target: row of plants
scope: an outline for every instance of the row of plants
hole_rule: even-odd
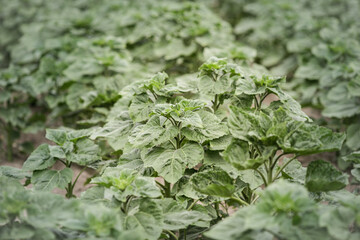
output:
[[[360,4],[358,0],[332,1],[323,0],[317,1],[302,0],[294,2],[289,0],[273,1],[264,0],[252,1],[229,1],[212,1],[212,6],[216,6],[220,14],[234,25],[234,32],[238,40],[258,50],[257,61],[271,70],[273,74],[288,75],[289,81],[286,87],[293,96],[300,101],[302,105],[320,109],[322,118],[320,123],[328,126],[337,131],[347,131],[347,138],[338,161],[339,167],[345,169],[351,165],[342,158],[352,153],[358,154],[360,147],[360,127],[359,123],[360,119],[360,88],[358,63],[360,59],[360,27],[357,20]]]
[[[215,53],[220,56],[229,56],[240,61],[253,58],[256,54],[255,50],[234,43],[230,25],[218,17],[202,4],[187,2],[182,3],[162,1],[118,1],[110,0],[100,3],[96,1],[68,1],[52,2],[36,0],[5,2],[2,14],[4,20],[1,30],[9,39],[0,43],[4,51],[2,65],[0,76],[1,97],[0,118],[2,126],[2,145],[7,147],[8,159],[11,160],[13,155],[14,141],[23,133],[35,133],[46,126],[63,125],[75,128],[81,128],[103,123],[110,108],[119,97],[118,92],[132,80],[150,76],[158,71],[167,71],[175,75],[193,73],[205,59]],[[28,9],[27,5],[35,9],[24,12],[15,9]],[[16,150],[30,148],[26,146],[15,146]]]
[[[166,73],[160,72],[148,79],[134,82],[121,91],[121,97],[111,109],[104,126],[80,130],[65,128],[47,130],[46,137],[55,144],[41,144],[28,158],[22,168],[0,167],[2,181],[12,183],[2,193],[0,200],[3,207],[1,214],[2,224],[0,236],[5,239],[37,239],[41,232],[46,233],[47,239],[192,239],[204,238],[219,239],[225,231],[230,240],[245,237],[249,239],[318,239],[320,235],[326,239],[356,239],[359,235],[359,220],[358,197],[342,189],[348,184],[348,175],[340,172],[328,162],[321,160],[314,161],[305,169],[298,160],[298,156],[339,150],[345,139],[345,135],[317,125],[301,111],[301,105],[279,87],[285,78],[272,76],[214,57],[201,66],[197,77],[169,79]],[[79,175],[74,177],[71,168],[73,164],[99,169],[99,174],[90,179],[94,185],[82,194],[79,200],[65,200],[44,192],[58,188],[66,190],[68,199],[74,197],[72,192]],[[32,184],[32,191],[26,190],[10,178],[20,179],[26,185]],[[266,98],[273,94],[280,99],[265,105]],[[231,209],[239,207],[239,211],[227,220],[221,220],[229,216]],[[58,160],[64,167],[60,170],[50,169]],[[44,208],[35,199],[40,197],[48,202]],[[58,215],[59,208],[65,205],[65,211]],[[43,221],[41,212],[47,214]],[[329,205],[318,204],[324,201]]]
[[[360,179],[360,154],[356,151],[350,154],[351,142],[356,145],[357,127],[349,128],[347,136],[318,125],[302,112],[300,104],[291,97],[294,93],[281,90],[286,77],[275,77],[254,60],[275,71],[288,74],[297,88],[296,74],[305,62],[316,61],[307,52],[281,55],[276,63],[269,65],[264,59],[271,56],[270,49],[280,49],[282,42],[275,40],[267,46],[252,36],[256,31],[273,29],[265,26],[242,32],[235,28],[239,41],[255,47],[258,51],[236,42],[230,24],[220,18],[201,2],[175,1],[59,1],[28,0],[5,2],[0,18],[7,20],[0,27],[8,38],[0,37],[1,54],[0,103],[1,140],[11,160],[15,139],[25,132],[35,132],[46,127],[48,143],[39,145],[29,156],[21,169],[4,166],[0,167],[0,223],[0,239],[253,239],[359,239],[359,196],[344,189],[349,183],[349,175],[339,171],[327,161],[316,160],[304,168],[298,158],[312,154],[342,150],[342,161],[353,164],[351,181]],[[299,9],[307,7],[306,1],[292,4],[258,1],[251,3],[244,1],[239,4],[243,18],[238,25],[258,19],[263,24],[275,24],[279,21],[260,18],[249,9],[262,7],[262,11],[278,6],[302,14]],[[86,182],[94,184],[77,199],[74,190],[82,173],[90,168],[95,169],[97,173]],[[222,14],[236,11],[225,1],[218,5]],[[55,188],[64,190],[67,200],[50,192]],[[340,54],[332,66],[338,66],[338,60],[351,59]],[[356,118],[347,118],[344,124],[353,124]],[[329,62],[321,62],[322,66],[331,66]],[[17,7],[24,10],[29,7],[29,11],[16,11]],[[314,86],[321,95],[318,83]],[[240,208],[235,214],[229,217],[234,210]],[[294,22],[301,22],[303,15]],[[81,172],[73,171],[80,166]],[[351,24],[351,13],[347,22]],[[335,97],[344,96],[336,92]],[[342,77],[349,76],[341,72]]]

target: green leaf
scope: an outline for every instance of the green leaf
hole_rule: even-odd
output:
[[[67,138],[67,134],[65,130],[59,129],[46,129],[46,135],[45,137],[50,140],[61,146],[66,142]]]
[[[257,112],[250,110],[244,110],[230,105],[230,115],[228,121],[229,129],[233,136],[239,139],[247,141],[258,140],[266,140],[266,134],[267,130],[271,127],[272,123],[270,117],[261,111]]]
[[[352,153],[341,158],[343,159],[343,160],[347,162],[351,162],[356,164],[360,164],[360,151],[355,151],[357,152],[352,152]]]
[[[286,179],[290,179],[290,181],[297,183],[303,184],[305,183],[306,169],[307,168],[302,167],[302,165],[299,161],[295,159],[290,162],[282,172],[282,177]],[[285,164],[291,159],[286,158],[283,159],[283,164]]]
[[[169,212],[164,214],[164,229],[171,230],[175,230],[184,229],[190,225],[192,225],[196,223],[201,220],[204,221],[209,221],[212,219],[207,215],[198,211],[190,211],[182,210],[184,211],[174,212]]]
[[[214,96],[217,94],[223,94],[227,92],[232,92],[232,85],[235,80],[234,74],[236,70],[236,65],[230,64],[227,63],[226,59],[222,58],[211,57],[208,61],[203,64],[199,69],[200,71],[198,85],[199,91],[206,96]]]
[[[147,94],[142,94],[134,97],[129,107],[129,112],[131,119],[136,122],[141,122],[149,119],[150,117],[150,113],[151,113],[154,106],[154,104],[149,98]]]
[[[346,132],[347,137],[345,145],[346,144],[351,150],[355,150],[360,149],[360,124],[353,124],[349,125]]]
[[[205,233],[205,236],[215,239],[227,239],[231,240],[240,239],[273,239],[274,237],[286,239],[302,239],[303,236],[306,239],[317,239],[321,238],[328,239],[328,236],[325,230],[319,226],[316,204],[308,197],[308,193],[304,187],[300,185],[281,180],[269,185],[261,195],[261,200],[257,204],[239,209],[236,213],[213,227],[209,232]]]
[[[200,172],[195,174],[191,176],[191,181],[195,189],[201,193],[211,196],[227,197],[231,197],[235,191],[234,181],[225,171],[221,170],[207,170],[209,171]]]
[[[145,167],[153,167],[157,171],[160,176],[164,177],[165,180],[171,183],[175,183],[181,178],[184,173],[186,167],[190,168],[194,167],[202,161],[204,156],[204,152],[202,147],[196,143],[187,143],[179,149],[167,149],[158,147],[151,150],[143,157]]]
[[[318,160],[311,162],[307,168],[306,178],[305,180],[305,184],[309,191],[315,192],[328,191],[332,191],[339,190],[345,187],[348,183],[348,178],[347,174],[345,174],[339,171],[333,166],[328,162],[321,160]]]
[[[49,145],[45,144],[41,144],[38,148],[34,150],[24,163],[22,169],[27,171],[42,170],[51,167],[56,161],[52,155],[50,153]]]
[[[31,173],[30,175],[27,171],[22,170],[24,169],[19,169],[14,167],[6,166],[0,166],[0,176],[4,176],[16,179],[22,179],[31,177]]]
[[[164,224],[163,228],[167,230],[175,230],[184,229],[190,225],[196,224],[201,221],[202,222],[208,222],[212,219],[207,214],[199,211],[193,210],[190,211],[186,210],[186,203],[185,205],[182,203],[169,198],[165,198],[158,201],[162,208],[164,215]]]
[[[90,137],[90,139],[94,140],[100,137],[105,138],[108,142],[111,147],[116,151],[123,149],[125,145],[128,141],[128,136],[133,128],[133,124],[132,120],[114,120],[107,123],[101,128],[94,130]]]
[[[87,166],[93,163],[101,160],[100,151],[100,147],[92,141],[86,138],[82,138],[77,141],[75,145],[77,150],[74,152],[69,153],[67,156],[67,160],[78,164],[82,166]]]
[[[174,138],[178,132],[177,128],[169,124],[163,126],[164,122],[162,122],[160,116],[152,116],[149,120],[145,125],[137,125],[132,132],[129,137],[129,141],[134,147],[155,146]]]
[[[256,169],[268,159],[276,150],[276,148],[270,147],[265,147],[262,152],[262,155],[255,158],[250,158],[250,152],[249,145],[247,142],[239,140],[233,140],[232,142],[222,154],[225,160],[231,164],[236,168],[240,170],[251,169]]]
[[[231,135],[227,135],[222,137],[221,137],[210,141],[210,150],[225,150],[230,144],[232,140],[232,136]]]
[[[181,133],[189,140],[198,142],[202,143],[202,142],[219,138],[227,134],[228,134],[228,129],[225,123],[220,121],[213,113],[208,112],[204,110],[198,112],[202,122],[202,126],[201,128],[197,127],[186,127],[181,129]]]
[[[34,229],[30,226],[23,224],[18,223],[14,223],[14,225],[0,228],[0,238],[3,239],[28,239],[32,238],[33,235],[34,237]]]
[[[130,210],[128,214],[125,219],[125,225],[126,229],[135,230],[146,233],[146,239],[152,240],[152,239],[156,240],[159,238],[162,231],[163,223],[163,213],[161,207],[155,201],[148,199],[142,199],[137,207]]]
[[[89,75],[95,75],[100,73],[105,69],[93,59],[84,59],[80,61],[77,61],[69,66],[64,72],[63,72],[66,77],[72,80],[76,80],[80,79],[84,76]]]
[[[289,130],[288,134],[284,138],[277,141],[280,147],[287,153],[295,153],[299,155],[303,155],[317,153],[325,152],[336,151],[340,150],[344,141],[346,137],[344,133],[335,133],[331,130],[327,128],[311,124],[305,123],[302,124],[296,123],[297,127],[293,125]]]
[[[31,181],[34,186],[35,190],[49,191],[53,190],[55,188],[65,189],[65,188],[68,184],[68,183],[72,181],[73,173],[73,171],[69,168],[64,168],[63,170],[57,171],[53,170],[49,170],[35,171],[32,176]]]

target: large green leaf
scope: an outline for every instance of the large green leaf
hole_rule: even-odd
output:
[[[159,238],[162,231],[163,221],[163,212],[160,206],[154,200],[146,199],[142,199],[139,204],[129,211],[125,219],[125,225],[126,229],[132,229],[146,233],[146,239],[152,240],[153,239],[155,240]]]
[[[221,170],[206,170],[208,171],[200,172],[195,174],[191,176],[191,181],[195,189],[201,193],[211,196],[227,197],[231,197],[235,191],[234,181],[225,171]]]
[[[305,188],[300,185],[291,183],[284,181],[279,181],[272,184],[262,193],[261,200],[257,204],[242,208],[232,216],[222,221],[204,235],[213,239],[227,239],[231,240],[240,239],[273,239],[274,237],[284,239],[307,239],[311,240],[320,239],[331,239],[325,229],[319,226],[316,204],[308,197],[308,193]]]
[[[153,167],[157,171],[160,176],[164,177],[165,180],[171,183],[177,182],[182,176],[187,166],[190,168],[194,167],[202,161],[204,156],[204,152],[202,147],[196,143],[187,143],[179,149],[168,149],[157,147],[149,151],[144,157],[144,165],[147,167]]]
[[[228,129],[225,123],[220,121],[214,114],[204,110],[198,112],[202,122],[202,127],[186,127],[181,130],[181,133],[188,139],[192,141],[201,142],[201,143],[205,141],[216,139],[228,134]]]
[[[116,151],[123,149],[125,145],[128,141],[128,136],[133,127],[133,123],[132,120],[113,120],[107,123],[101,128],[94,130],[90,137],[90,139],[94,140],[101,137],[106,139],[111,147]]]
[[[28,171],[41,170],[51,167],[55,162],[56,161],[52,155],[51,156],[49,145],[47,144],[43,144],[38,147],[38,148],[34,150],[24,163],[23,165],[23,169]]]
[[[340,150],[344,141],[346,137],[344,133],[335,133],[331,130],[327,128],[307,123],[303,123],[296,126],[293,125],[293,129],[289,129],[288,133],[283,139],[279,139],[278,142],[279,146],[287,153],[295,153],[301,155],[317,153],[323,152],[336,151]]]
[[[343,173],[339,171],[333,166],[328,162],[321,160],[318,160],[311,162],[307,168],[306,178],[305,180],[305,184],[308,189],[313,192],[330,191],[339,190],[345,187],[348,183],[348,175]]]
[[[63,168],[65,169],[59,171],[53,170],[47,170],[35,171],[31,179],[31,182],[36,190],[50,191],[56,188],[64,189],[72,180],[73,175],[73,171],[69,168]]]

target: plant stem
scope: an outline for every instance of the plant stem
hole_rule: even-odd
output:
[[[261,177],[263,181],[265,186],[267,186],[267,182],[265,177],[262,172],[261,172],[257,169],[254,170],[258,173],[259,173],[259,174]]]
[[[273,182],[272,173],[273,175],[273,169],[271,167],[272,163],[271,165],[271,161],[269,161],[269,168],[267,172],[267,183],[269,184]]]
[[[274,160],[274,162],[273,162],[271,167],[274,168],[279,159],[283,156],[287,154],[283,153],[281,153],[281,154],[277,156]]]
[[[274,179],[278,179],[277,178],[280,174],[286,167],[286,166],[292,162],[292,161],[298,157],[296,154],[294,157],[293,157],[284,164],[282,165],[280,169],[276,172]]]
[[[75,185],[77,182],[80,176],[85,170],[87,167],[85,166],[78,174],[72,185],[72,190],[75,186]]]
[[[251,204],[254,204],[260,196],[261,195],[257,195],[251,202]]]
[[[199,199],[195,200],[194,200],[192,204],[187,208],[188,211],[192,209],[199,200]]]
[[[220,217],[219,208],[219,204],[217,201],[215,204],[215,208],[217,215],[218,219],[222,218]]]
[[[161,188],[165,190],[165,186],[164,185],[157,181],[156,182]]]
[[[73,186],[71,182],[70,183],[69,181],[68,186],[66,189],[67,193],[66,194],[66,198],[70,198],[74,197],[73,192]]]
[[[212,100],[213,106],[214,113],[218,108],[218,94],[215,94],[215,99],[213,102]]]
[[[239,198],[233,197],[229,198],[231,199],[238,202],[239,203],[246,206],[249,206],[249,204],[243,200]]]
[[[167,232],[174,238],[177,240],[178,240],[178,238],[172,231],[166,230],[165,231]]]
[[[164,184],[165,189],[164,187],[165,193],[165,197],[171,197],[171,184],[165,180],[164,179],[165,186]]]

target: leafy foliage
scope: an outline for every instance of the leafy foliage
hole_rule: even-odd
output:
[[[2,125],[0,140],[6,142],[9,157],[20,133],[33,132],[46,128],[47,143],[40,144],[29,156],[20,169],[3,165],[0,169],[0,225],[0,239],[151,239],[359,239],[359,196],[344,189],[351,182],[360,181],[358,143],[356,66],[357,50],[356,25],[351,23],[357,6],[355,1],[330,1],[340,7],[329,14],[330,8],[323,9],[324,1],[310,3],[306,0],[294,3],[284,0],[274,3],[261,0],[236,2],[232,0],[220,1],[85,1],[80,0],[53,2],[38,0],[0,2],[5,6],[0,12],[0,40],[0,121]],[[342,154],[342,162],[353,166],[351,178],[326,161],[314,160],[306,168],[301,163],[300,156],[341,150],[346,134],[319,125],[303,112],[301,106],[282,86],[297,86],[303,80],[308,95],[317,92],[310,102],[303,93],[302,103],[324,107],[323,115],[347,119],[343,124],[350,124]],[[220,15],[237,12],[243,14],[234,30],[240,39],[260,51],[236,42],[230,24],[219,17],[205,5],[217,2]],[[79,196],[75,196],[74,189],[81,174],[89,168],[94,169],[86,183],[93,184]],[[328,21],[328,15],[339,17],[347,6],[353,7],[349,15]],[[290,85],[285,85],[285,76],[276,76],[270,72],[290,75]],[[65,189],[67,199],[50,192]],[[225,18],[234,24],[237,20],[229,14]],[[344,33],[345,39],[338,37],[332,33]],[[331,91],[325,94],[321,91],[322,87]],[[351,44],[356,51],[348,51]],[[307,6],[315,7],[307,12]]]

